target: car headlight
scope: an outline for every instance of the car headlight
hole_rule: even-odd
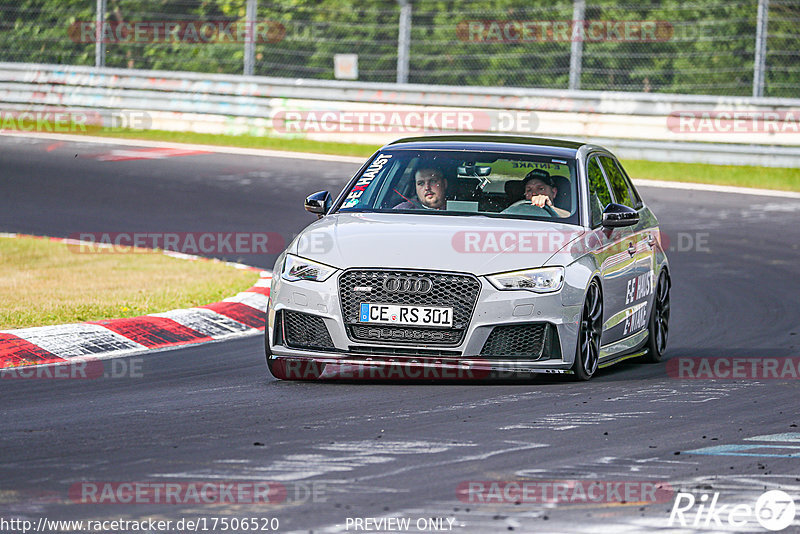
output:
[[[336,272],[335,268],[316,262],[289,254],[287,254],[285,260],[282,272],[282,279],[289,281],[293,281],[304,280],[321,282],[327,280],[330,276]]]
[[[542,293],[556,292],[562,288],[564,280],[564,267],[547,267],[542,268],[523,270],[496,274],[487,276],[487,278],[493,286],[500,290],[517,290],[522,289]]]

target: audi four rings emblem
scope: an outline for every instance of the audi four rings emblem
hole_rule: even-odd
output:
[[[382,285],[387,292],[398,293],[425,294],[431,291],[432,287],[432,281],[427,278],[415,278],[393,277],[387,277]]]

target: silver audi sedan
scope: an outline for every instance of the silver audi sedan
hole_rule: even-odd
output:
[[[406,138],[385,146],[372,156],[334,199],[327,191],[308,196],[304,208],[319,217],[299,234],[277,260],[270,290],[265,344],[269,370],[276,378],[291,380],[345,379],[470,380],[562,372],[587,381],[601,368],[631,358],[657,363],[666,349],[670,308],[670,272],[657,221],[615,156],[601,146],[552,139],[485,135]]]

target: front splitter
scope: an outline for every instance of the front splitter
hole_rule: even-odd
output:
[[[545,367],[541,362],[524,361],[492,360],[476,358],[461,359],[397,357],[309,357],[271,355],[268,359],[270,371],[277,378],[284,380],[325,380],[450,381],[470,381],[516,379],[545,374],[574,374],[560,359]]]

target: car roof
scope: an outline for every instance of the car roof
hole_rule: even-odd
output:
[[[429,136],[405,138],[394,141],[383,148],[388,149],[408,149],[433,150],[507,152],[533,154],[566,158],[575,158],[577,152],[585,143],[557,139],[522,136],[494,135],[440,135],[438,136]]]

